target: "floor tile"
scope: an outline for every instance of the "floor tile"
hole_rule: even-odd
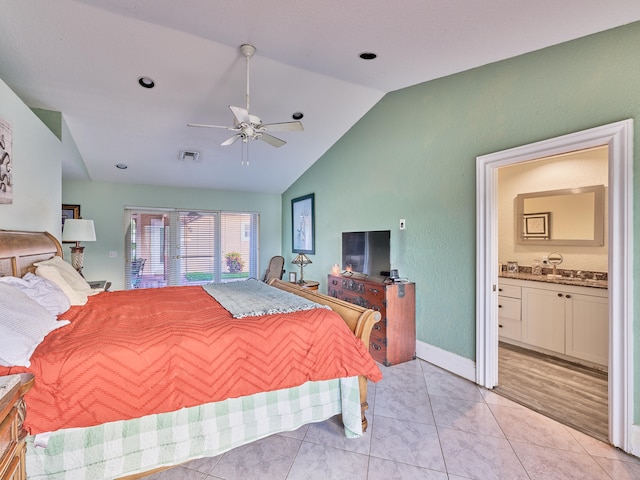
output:
[[[609,476],[601,466],[590,456],[586,453],[580,453],[567,451],[520,442],[510,442],[531,479],[532,480],[611,480]]]
[[[145,477],[145,480],[210,480],[210,478],[204,473],[181,466],[177,466],[167,470]]]
[[[396,419],[413,421],[433,425],[435,424],[431,406],[426,386],[409,390],[390,388],[380,386],[377,390],[376,395],[376,403],[373,412],[376,416],[383,416]]]
[[[561,450],[585,453],[585,451],[578,442],[569,432],[567,427],[542,415],[527,409],[517,409],[501,406],[491,405],[489,406],[502,430],[509,441],[521,441],[536,445],[557,448]]]
[[[362,437],[358,438],[347,438],[344,433],[344,427],[339,416],[335,416],[325,421],[310,425],[304,440],[307,442],[314,443],[368,455],[369,453],[371,441],[371,432],[374,422],[373,415],[369,420],[369,427]]]
[[[640,462],[626,462],[618,460],[613,460],[609,458],[595,458],[596,461],[611,478],[617,480],[635,480],[640,479]]]
[[[288,480],[367,480],[367,474],[368,456],[335,448],[303,441],[287,479]]]
[[[473,401],[484,401],[477,386],[473,383],[467,380],[445,371],[426,362],[422,362],[423,374],[429,395],[436,395]]]
[[[377,458],[371,457],[369,463],[369,472],[367,480],[449,480],[446,473],[405,464]]]
[[[267,478],[271,480],[285,480],[300,447],[301,441],[278,435],[274,435],[234,449],[224,454],[210,474],[228,480],[263,480]]]
[[[529,480],[528,476],[510,444],[506,439],[482,435],[439,427],[438,430],[448,473],[476,480]]]
[[[434,395],[430,397],[436,424],[439,427],[445,427],[475,433],[503,438],[505,437],[497,422],[488,406],[483,402],[475,402]]]
[[[444,461],[435,426],[377,416],[376,415],[372,431],[371,450],[371,456],[383,459],[444,472]]]

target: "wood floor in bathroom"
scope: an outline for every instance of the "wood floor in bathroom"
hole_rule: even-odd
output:
[[[501,342],[499,346],[499,386],[494,389],[496,393],[528,407],[573,428],[608,443],[608,382],[607,373],[567,361]]]

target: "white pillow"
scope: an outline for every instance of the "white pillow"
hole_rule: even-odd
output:
[[[85,305],[88,299],[87,295],[74,290],[72,286],[64,279],[60,272],[56,267],[48,265],[36,266],[36,275],[44,278],[56,284],[65,294],[68,298],[71,305]]]
[[[0,277],[0,281],[10,285],[18,289],[37,302],[53,315],[57,315],[66,312],[70,307],[70,301],[66,294],[54,283],[44,278],[30,273],[28,273],[21,278],[8,276],[9,277]]]
[[[0,366],[18,366],[29,367],[31,355],[46,336],[52,331],[70,323],[66,320],[59,321],[43,307],[16,288],[5,283],[0,283]]]
[[[35,263],[35,267],[44,266],[50,266],[58,269],[61,276],[73,289],[79,293],[87,295],[91,294],[92,290],[88,283],[75,269],[72,265],[68,263],[58,256],[55,256],[50,259],[45,261]]]

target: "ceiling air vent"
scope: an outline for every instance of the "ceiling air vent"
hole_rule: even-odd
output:
[[[179,157],[180,160],[185,161],[191,160],[195,162],[199,162],[199,158],[200,152],[189,150],[180,150]]]

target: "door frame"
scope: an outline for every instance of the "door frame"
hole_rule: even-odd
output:
[[[630,453],[634,403],[633,392],[633,119],[626,120],[477,157],[476,162],[476,268],[476,383],[488,388],[496,387],[498,379],[498,358],[497,293],[498,271],[497,196],[498,189],[497,168],[559,154],[605,145],[609,146],[608,181],[609,319],[609,440],[615,446]]]

